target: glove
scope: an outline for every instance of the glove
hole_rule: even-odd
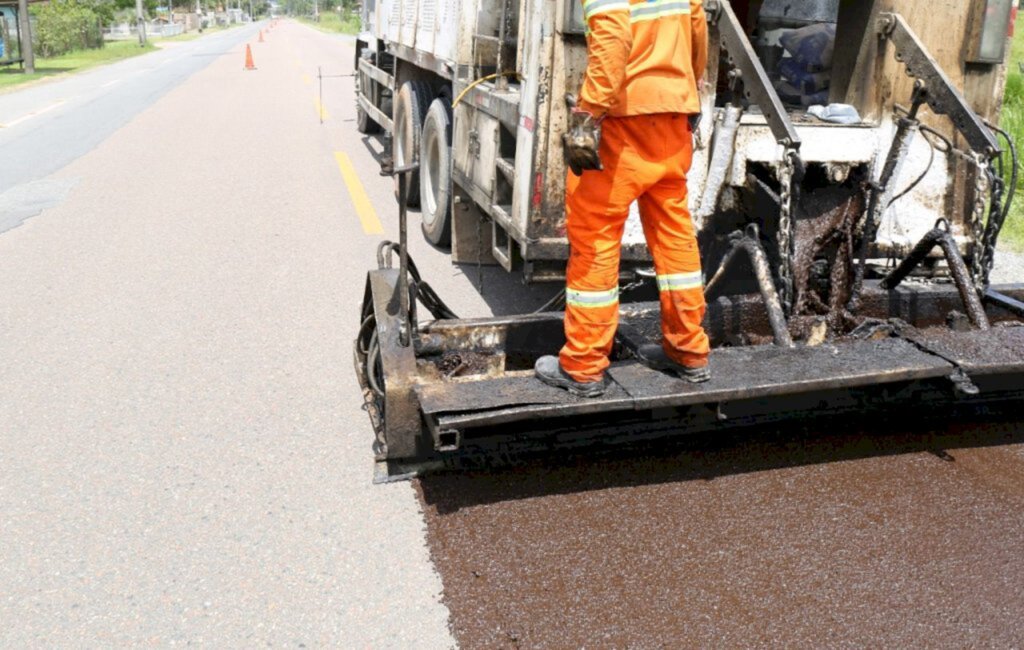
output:
[[[689,114],[687,117],[690,128],[692,133],[696,134],[703,114],[699,112],[694,114]]]
[[[566,102],[570,109],[567,132],[563,136],[567,165],[577,177],[587,170],[603,170],[599,154],[601,132],[600,127],[600,120],[595,118],[590,112],[577,108],[576,99],[573,95],[566,95]]]

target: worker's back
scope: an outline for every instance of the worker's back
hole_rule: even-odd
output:
[[[581,93],[582,102],[596,113],[620,116],[666,113],[694,114],[701,110],[696,86],[705,69],[707,60],[707,25],[701,0],[584,0],[584,12],[588,30],[588,50],[591,58],[600,60],[599,74],[588,76]],[[614,71],[622,65],[618,62],[622,56],[626,56],[625,79],[619,79]]]

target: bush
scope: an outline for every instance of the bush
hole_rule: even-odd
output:
[[[54,0],[45,4],[31,6],[36,19],[35,32],[36,50],[41,57],[57,56],[75,50],[103,47],[103,39],[99,15],[91,8],[74,0]]]

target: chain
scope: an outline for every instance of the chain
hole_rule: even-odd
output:
[[[792,219],[793,152],[787,148],[784,152],[783,161],[779,171],[780,193],[780,213],[777,237],[779,253],[779,264],[778,273],[781,284],[780,298],[786,315],[791,313],[794,298],[793,294],[792,263],[792,244],[791,240],[793,224]]]
[[[984,290],[984,277],[985,273],[983,261],[984,254],[982,250],[984,243],[984,224],[986,197],[989,187],[988,166],[984,157],[977,153],[973,158],[975,169],[974,198],[974,205],[970,215],[968,225],[974,245],[972,257],[971,275],[976,288],[980,292]]]
[[[996,244],[1003,224],[1003,214],[1002,195],[1004,188],[1003,180],[995,172],[990,161],[988,170],[991,186],[991,196],[988,223],[984,236],[984,247],[982,255],[982,287],[988,287],[990,275],[994,265]]]

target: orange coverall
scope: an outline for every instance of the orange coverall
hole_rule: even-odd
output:
[[[692,135],[686,115],[700,113],[697,84],[707,64],[707,23],[701,0],[583,0],[589,58],[578,107],[604,119],[599,151],[604,171],[586,171],[578,177],[568,172],[566,205],[567,233],[571,248],[567,271],[565,332],[567,342],[559,354],[561,368],[578,382],[600,381],[608,364],[618,320],[618,283],[621,242],[631,202],[637,200],[648,246],[654,259],[660,296],[664,348],[671,360],[689,367],[706,366],[710,343],[701,325],[705,309],[700,263],[695,232],[687,205],[686,177],[692,160]]]

